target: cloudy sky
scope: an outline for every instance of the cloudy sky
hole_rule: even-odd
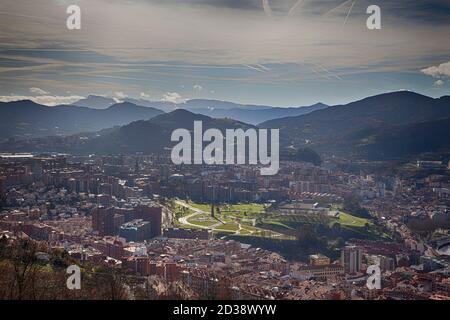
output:
[[[69,103],[90,94],[96,94],[122,98],[126,96],[151,100],[181,101],[193,98],[207,98],[249,103],[288,106],[308,105],[319,101],[330,104],[343,103],[382,92],[407,89],[435,97],[450,94],[450,2],[446,0],[348,0],[88,0],[2,0],[0,11],[0,102],[27,98],[50,105]],[[366,27],[367,7],[372,4],[380,5],[382,15],[382,30],[370,30]],[[66,8],[75,3],[81,8],[81,30],[67,30],[66,25]]]

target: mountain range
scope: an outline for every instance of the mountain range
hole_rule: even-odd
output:
[[[192,112],[205,115],[216,118],[230,118],[234,119],[255,125],[270,120],[284,117],[305,115],[314,111],[325,109],[329,107],[326,104],[318,103],[311,106],[301,107],[294,107],[284,108],[276,107],[264,109],[245,109],[237,108],[227,109],[205,108],[194,108],[188,109]]]
[[[38,138],[18,141],[15,144],[7,143],[0,144],[0,150],[7,151],[36,151],[41,152],[52,151],[68,153],[90,154],[91,153],[104,154],[151,153],[161,153],[175,145],[175,142],[171,142],[171,135],[174,129],[184,128],[192,132],[195,121],[202,121],[203,131],[213,127],[221,130],[241,128],[245,130],[254,126],[231,119],[216,119],[206,116],[192,113],[183,109],[178,109],[169,113],[159,115],[149,120],[142,120],[136,121],[124,126],[119,126],[107,129],[94,133],[80,134],[68,136]]]
[[[191,100],[178,104],[167,102],[152,102],[140,99],[128,98],[118,104],[115,99],[92,95],[71,105],[63,105],[52,107],[40,105],[29,100],[0,103],[0,141],[12,137],[19,139],[56,135],[68,135],[80,133],[97,131],[115,126],[125,125],[133,121],[150,119],[158,115],[180,109],[188,110],[194,113],[206,115],[215,118],[230,118],[253,124],[285,116],[305,114],[328,106],[319,104],[309,107],[287,108],[279,108],[267,106],[247,105],[242,105],[224,101],[208,100]]]
[[[165,149],[173,147],[176,143],[170,140],[173,130],[181,128],[193,131],[194,121],[201,121],[203,130],[214,128],[221,130],[223,132],[227,129],[234,129],[241,128],[245,130],[253,126],[231,119],[216,119],[206,116],[192,113],[186,110],[178,109],[169,113],[163,114],[146,121],[137,121],[121,127],[112,130],[88,140],[81,148],[81,150],[99,150],[105,153],[130,153],[142,152],[145,153],[161,152]]]
[[[193,108],[202,109],[207,109],[214,108],[227,110],[236,108],[250,110],[260,110],[273,108],[272,106],[254,105],[245,105],[226,101],[205,99],[192,99],[177,103],[166,101],[152,101],[144,99],[137,99],[127,97],[123,98],[123,102],[129,102],[137,105],[157,108],[166,112],[170,112],[176,109],[184,109],[189,110]],[[103,96],[93,95],[89,95],[89,96],[71,104],[77,106],[83,106],[98,109],[104,109],[118,102],[117,99]]]
[[[450,127],[445,129],[441,127],[450,116],[450,95],[435,99],[412,92],[406,91],[400,91],[370,97],[344,105],[335,106],[300,116],[282,118],[268,121],[259,125],[264,128],[280,128],[281,144],[295,147],[295,148],[307,146],[321,152],[348,154],[353,151],[355,155],[376,157],[377,151],[381,157],[389,155],[393,157],[405,154],[407,145],[414,146],[409,148],[412,153],[431,151],[450,145],[450,140],[445,138],[437,127],[433,127],[434,122],[448,134]],[[415,149],[418,145],[415,140],[419,134],[407,135],[414,127],[423,139],[428,136],[427,143],[421,142],[422,147]],[[393,148],[394,143],[405,147],[403,152],[395,148],[389,152],[383,148]],[[433,141],[441,141],[439,147]]]
[[[322,154],[339,155],[349,158],[380,159],[406,158],[426,152],[442,152],[450,154],[450,95],[436,99],[406,91],[400,91],[370,97],[344,105],[332,106],[303,115],[279,118],[261,123],[258,127],[280,129],[281,150],[312,149]],[[161,113],[147,120],[142,120],[88,134],[77,134],[73,136],[31,139],[10,143],[0,144],[0,151],[51,151],[81,153],[130,153],[141,152],[145,153],[160,152],[171,147],[170,136],[173,129],[182,128],[192,130],[193,122],[197,120],[202,121],[204,129],[213,128],[221,129],[252,128],[253,125],[228,118],[219,119],[181,109],[177,109],[168,113]],[[114,105],[104,111],[118,109],[127,105]]]
[[[126,98],[122,100],[139,106],[152,107],[166,112],[170,112],[178,109],[182,109],[190,111],[194,113],[206,115],[215,118],[230,118],[255,125],[268,120],[284,117],[292,116],[296,116],[327,108],[328,106],[322,103],[318,103],[311,106],[291,107],[278,107],[259,105],[248,105],[235,103],[226,101],[202,99],[196,99],[188,100],[184,102],[176,103],[164,101],[150,101],[143,99]],[[99,109],[104,109],[116,103],[115,99],[101,96],[90,95],[86,98],[73,103],[73,105],[89,107]]]
[[[72,104],[74,106],[85,107],[95,109],[106,109],[113,105],[117,103],[118,101],[112,98],[107,97],[103,96],[94,95],[90,95],[87,97],[79,100]]]
[[[130,103],[124,103],[114,104],[107,108],[101,110],[75,106],[65,105],[50,107],[38,104],[28,100],[14,102],[0,103],[0,140],[12,137],[20,138],[29,137],[37,137],[53,135],[68,135],[88,131],[96,131],[115,126],[127,124],[133,121],[144,119],[149,119],[165,112],[154,108],[138,106]]]

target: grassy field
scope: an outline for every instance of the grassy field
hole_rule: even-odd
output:
[[[359,227],[363,227],[367,224],[371,225],[371,222],[367,219],[362,218],[353,216],[349,214],[342,212],[340,212],[339,218],[338,220],[341,225],[346,226]]]
[[[236,232],[239,228],[237,224],[235,223],[226,223],[217,227],[216,231],[227,231]]]
[[[191,214],[195,212],[194,211],[190,209],[184,207],[180,205],[176,204],[174,208],[174,212],[177,218],[186,216]]]
[[[278,234],[270,230],[261,229],[254,226],[256,219],[264,217],[266,214],[266,210],[265,205],[253,203],[231,204],[221,204],[215,206],[215,216],[213,219],[210,214],[212,205],[192,202],[187,202],[190,206],[203,211],[204,213],[198,213],[187,219],[187,222],[196,226],[199,228],[204,227],[212,227],[213,231],[219,233],[236,233],[248,236],[273,237],[283,237],[283,235]],[[176,214],[178,218],[186,216],[196,212],[193,210],[187,209],[180,205],[176,205]],[[194,226],[184,226],[187,228]]]
[[[302,225],[306,224],[313,225],[320,225],[318,224],[327,225],[333,220],[327,216],[307,214],[285,215],[274,213],[270,215],[259,220],[259,224],[267,225],[271,225],[277,228],[283,228],[289,231],[296,230]]]
[[[214,220],[205,220],[194,217],[195,218],[188,219],[187,221],[195,225],[206,227],[210,227],[218,223],[218,221]]]
[[[220,221],[224,223],[216,227],[217,231],[236,232],[239,228],[239,224],[241,224],[242,234],[251,234],[259,230],[253,227],[253,220],[266,212],[264,205],[255,203],[247,204],[234,204],[230,205],[226,204],[215,205],[215,219],[209,216],[211,209],[211,205],[192,202],[189,202],[189,205],[203,211],[208,214],[208,216],[202,215],[193,217],[187,221],[190,223],[203,226],[210,226],[216,224]]]
[[[215,208],[216,212],[214,213],[220,212],[220,215],[231,215],[235,217],[248,217],[257,216],[265,212],[265,208],[263,204],[249,203],[251,204],[233,204],[231,205],[225,204],[216,205]],[[211,211],[211,204],[203,204],[191,202],[189,204],[194,207],[203,211],[210,213]]]
[[[278,227],[285,228],[291,230],[295,230],[295,229],[287,224],[284,223],[280,221],[276,220],[275,220],[266,219],[262,221],[266,224],[272,225]]]
[[[338,209],[340,213],[338,218],[325,215],[305,213],[304,214],[288,215],[280,214],[275,211],[267,211],[264,204],[249,203],[235,204],[221,204],[215,206],[214,218],[210,217],[211,205],[192,202],[188,202],[189,205],[206,213],[199,213],[189,218],[188,222],[199,227],[212,227],[214,232],[233,233],[248,236],[267,237],[269,238],[274,237],[290,239],[295,237],[297,230],[304,225],[320,225],[331,228],[335,223],[339,223],[344,234],[362,236],[366,235],[373,238],[384,238],[384,236],[371,220],[354,216]],[[177,205],[177,215],[182,217],[196,212]]]
[[[190,204],[191,206],[206,212],[210,213],[211,209],[211,205],[209,204],[200,204],[202,203],[189,202],[189,206]]]

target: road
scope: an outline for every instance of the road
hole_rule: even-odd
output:
[[[206,229],[211,229],[211,227],[203,226],[190,223],[188,220],[189,219],[200,214],[207,214],[206,212],[197,208],[191,206],[183,201],[177,200],[176,199],[175,203],[186,208],[191,210],[195,212],[183,217],[180,217],[178,220],[181,224],[197,228]]]

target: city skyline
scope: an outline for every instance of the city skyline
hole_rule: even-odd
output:
[[[18,309],[15,300],[68,301],[82,311],[86,300],[143,300],[147,312],[162,311],[166,316],[211,318],[267,315],[286,319],[313,300],[340,300],[350,302],[342,314],[364,315],[353,301],[372,300],[385,307],[384,300],[450,301],[450,0],[443,0],[243,0],[2,0],[0,19],[0,298]],[[134,307],[119,306],[126,317]],[[115,310],[105,304],[101,313]],[[318,304],[310,304],[316,314]]]

